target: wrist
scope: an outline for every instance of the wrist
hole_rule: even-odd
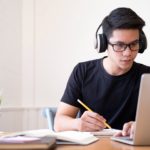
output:
[[[79,131],[80,125],[80,118],[75,118],[72,123],[73,130]]]

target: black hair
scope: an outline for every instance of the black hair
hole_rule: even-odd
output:
[[[116,29],[138,29],[140,33],[141,32],[144,25],[145,25],[145,21],[139,16],[131,9],[129,8],[122,7],[115,9],[111,12],[110,13],[108,16],[106,16],[102,22],[102,23],[103,32],[106,36],[108,40],[112,34],[112,32]]]

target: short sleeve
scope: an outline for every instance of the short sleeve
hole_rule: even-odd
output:
[[[67,83],[66,88],[63,95],[61,99],[61,101],[74,106],[77,107],[79,107],[80,106],[77,101],[77,99],[83,100],[82,99],[82,93],[81,95],[82,86],[84,78],[84,66],[83,68],[82,63],[81,65],[80,63],[76,65],[73,70],[69,78]]]

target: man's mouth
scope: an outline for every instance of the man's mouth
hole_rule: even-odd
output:
[[[124,59],[126,60],[120,60],[122,61],[120,62],[129,63],[133,60],[129,59]]]

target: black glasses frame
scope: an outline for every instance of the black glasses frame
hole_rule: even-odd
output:
[[[112,46],[114,51],[119,52],[125,51],[128,46],[130,50],[133,51],[139,51],[139,50],[141,47],[141,42],[138,40],[135,41],[128,44],[123,43],[123,42],[114,43],[114,44],[110,42],[107,43]],[[138,46],[138,48],[137,49],[133,49],[133,46],[136,46],[134,47]],[[117,51],[115,47],[115,46],[118,46]],[[137,44],[139,45],[136,45]]]

